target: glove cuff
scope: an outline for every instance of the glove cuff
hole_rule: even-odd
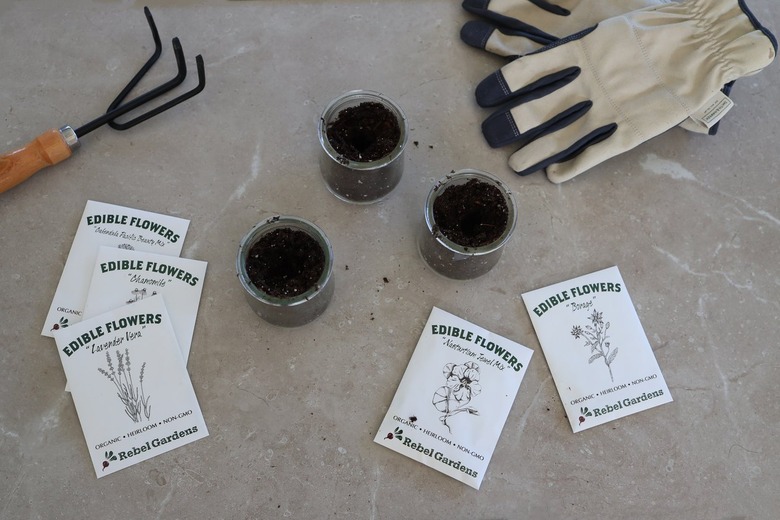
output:
[[[769,65],[775,57],[778,46],[775,36],[759,22],[744,0],[688,0],[680,4],[680,9],[687,9],[693,22],[699,27],[696,33],[702,36],[697,44],[708,51],[714,62],[725,73],[724,84],[757,72]],[[675,8],[666,7],[667,13]]]

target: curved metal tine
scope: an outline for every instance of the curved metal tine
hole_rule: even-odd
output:
[[[124,99],[150,69],[159,58],[162,51],[162,43],[154,20],[148,7],[144,6],[144,13],[151,31],[155,45],[155,50],[151,56],[127,85],[108,107],[107,113],[119,106]]]
[[[187,73],[186,63],[182,47],[178,38],[174,36],[172,43],[177,65],[177,74],[174,78],[163,84],[135,98],[124,105],[118,106],[115,110],[131,105],[136,108],[157,97],[171,90],[181,84],[186,77]],[[116,122],[115,118],[133,109],[131,108],[115,115],[108,122],[109,126],[115,129],[120,130],[126,128],[124,124]]]
[[[169,109],[194,96],[203,90],[205,86],[205,68],[202,56],[197,54],[196,59],[197,69],[199,82],[193,89],[133,119],[124,123],[115,123],[118,130],[125,130],[134,126]]]
[[[186,64],[182,48],[178,38],[173,38],[173,47],[176,58],[178,70],[176,77],[162,85],[145,93],[122,105],[94,120],[76,129],[75,132],[78,137],[83,136],[104,124],[108,123],[111,127],[119,130],[124,129],[122,124],[114,122],[113,120],[135,109],[177,86],[183,82],[187,73]]]

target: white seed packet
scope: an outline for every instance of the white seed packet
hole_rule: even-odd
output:
[[[207,436],[208,432],[162,297],[157,295],[58,330],[54,336],[96,474],[99,478]]]
[[[190,350],[207,267],[207,263],[203,261],[102,246],[98,250],[84,309],[85,319],[158,294],[162,295],[171,320],[172,325],[186,364]]]
[[[520,344],[486,330],[434,306],[387,413],[375,437],[375,442],[433,468],[475,488],[479,488],[533,352]]]
[[[101,245],[175,256],[180,255],[189,224],[189,220],[90,200],[87,203],[78,227],[55,294],[41,332],[43,336],[52,337],[55,331],[82,321],[83,310],[98,249]]]
[[[577,432],[672,401],[671,395],[617,266],[525,293],[522,296],[549,366],[573,432]]]

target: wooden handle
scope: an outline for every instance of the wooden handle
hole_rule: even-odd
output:
[[[59,129],[50,129],[22,148],[0,156],[0,193],[4,192],[19,184],[43,168],[59,163],[72,155],[72,150]]]

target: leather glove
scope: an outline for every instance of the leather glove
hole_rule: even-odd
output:
[[[484,107],[505,105],[483,122],[482,132],[493,148],[518,143],[521,148],[510,156],[509,166],[521,175],[544,169],[552,183],[563,182],[614,156],[631,149],[675,126],[711,102],[723,86],[739,78],[757,73],[773,61],[777,50],[776,38],[761,25],[742,0],[687,0],[635,11],[608,19],[593,27],[557,41],[536,52],[516,59],[482,81],[476,89],[477,102]]]
[[[593,26],[603,20],[639,9],[676,2],[681,0],[469,0],[464,0],[462,5],[465,10],[483,18],[466,22],[461,30],[461,40],[472,46],[502,56],[514,58],[533,52],[562,38]],[[714,135],[718,132],[719,123],[705,124],[693,118],[689,118],[678,125],[690,132]],[[723,86],[724,98],[729,96],[733,83]],[[724,100],[729,109],[732,104]]]
[[[471,46],[488,51],[501,56],[516,57],[530,53],[561,38],[593,26],[603,20],[639,9],[670,3],[674,0],[463,0],[462,7],[467,11],[484,19],[465,22],[461,30],[461,39]]]

